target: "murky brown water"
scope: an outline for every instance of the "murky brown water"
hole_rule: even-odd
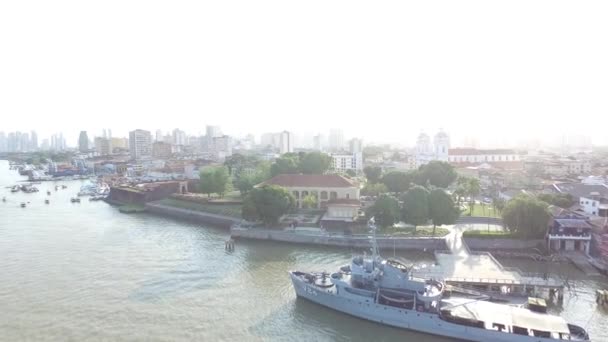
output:
[[[34,194],[12,193],[4,187],[15,183],[21,177],[8,170],[7,162],[0,162],[0,197],[7,196],[7,203],[0,203],[0,339],[7,341],[109,340],[116,341],[262,340],[293,341],[449,341],[444,339],[391,328],[350,317],[296,298],[286,272],[291,269],[314,270],[332,270],[350,261],[351,251],[346,250],[252,242],[239,242],[234,253],[226,253],[224,247],[227,231],[146,214],[124,215],[105,203],[84,201],[80,204],[71,204],[68,199],[77,193],[81,182],[67,182],[69,189],[52,192],[50,205],[45,205],[46,190],[54,187],[53,182],[38,185],[41,191]],[[570,273],[577,295],[566,295],[563,316],[587,328],[596,341],[608,341],[608,314],[596,311],[593,295],[595,289],[608,284],[584,279],[579,272],[567,265],[555,267]],[[433,262],[429,255],[410,253],[399,256],[406,261]],[[515,266],[535,268],[544,266],[524,262]],[[27,208],[19,208],[20,201],[30,201]]]

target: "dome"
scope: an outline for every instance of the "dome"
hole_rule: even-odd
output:
[[[430,141],[430,137],[425,133],[421,133],[418,137],[418,141]]]
[[[441,131],[437,133],[435,137],[437,139],[447,139],[449,138],[447,134],[443,131]]]

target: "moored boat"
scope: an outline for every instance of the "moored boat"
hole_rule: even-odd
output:
[[[527,307],[518,307],[465,297],[447,296],[443,282],[433,279],[413,278],[410,268],[394,260],[383,259],[378,252],[375,235],[374,219],[370,220],[372,251],[372,257],[357,256],[353,258],[350,265],[343,266],[336,273],[291,271],[290,276],[297,296],[338,311],[364,319],[400,328],[462,340],[483,342],[487,341],[510,342],[543,342],[564,340],[573,341],[590,341],[588,334],[583,328],[569,323],[559,316],[547,314],[545,302],[538,300],[530,300]]]

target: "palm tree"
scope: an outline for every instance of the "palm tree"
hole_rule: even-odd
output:
[[[467,194],[469,197],[470,216],[472,216],[473,208],[475,204],[475,197],[479,195],[481,192],[481,188],[480,184],[479,179],[475,178],[468,178],[467,186]]]

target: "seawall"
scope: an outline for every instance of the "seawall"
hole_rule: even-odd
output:
[[[298,233],[277,230],[233,227],[231,230],[231,236],[236,239],[240,238],[283,242],[297,244],[305,244],[325,246],[363,248],[370,248],[370,240],[366,235],[346,236],[342,235],[322,234]],[[443,250],[447,249],[445,237],[389,237],[377,236],[378,247],[385,249],[408,250]]]
[[[233,224],[240,223],[242,219],[220,215],[198,211],[182,208],[178,208],[157,203],[146,203],[145,207],[148,212],[172,217],[176,218],[189,220],[221,227],[226,228],[230,228]]]
[[[484,250],[488,251],[497,250],[512,250],[529,251],[529,250],[545,244],[544,240],[540,239],[534,239],[526,240],[502,238],[493,239],[489,238],[480,238],[464,237],[463,239],[465,244],[472,250]]]

